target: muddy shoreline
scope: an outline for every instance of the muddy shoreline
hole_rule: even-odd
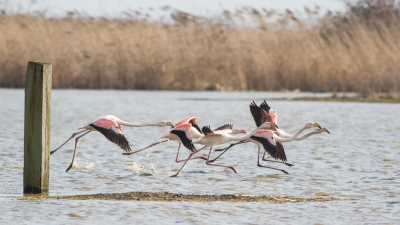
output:
[[[271,196],[261,195],[257,196],[247,195],[235,195],[231,194],[223,195],[207,195],[185,194],[181,194],[166,192],[129,192],[125,193],[104,193],[85,195],[55,196],[51,196],[43,194],[41,195],[25,195],[17,198],[24,200],[42,200],[47,199],[52,200],[98,200],[131,201],[148,201],[171,202],[177,201],[192,202],[231,202],[235,203],[248,202],[258,202],[281,203],[317,202],[338,201],[349,201],[357,199],[332,197],[325,197],[321,196],[304,198],[305,197],[279,196]]]

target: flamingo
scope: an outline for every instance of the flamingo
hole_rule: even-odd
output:
[[[140,124],[127,122],[120,119],[115,116],[111,115],[106,115],[98,118],[78,129],[83,129],[83,130],[72,134],[70,138],[68,139],[62,144],[57,148],[50,152],[50,154],[54,154],[58,150],[74,137],[79,134],[82,134],[75,138],[75,145],[72,160],[69,166],[66,171],[67,173],[72,167],[76,151],[78,139],[93,131],[98,131],[104,135],[108,140],[116,144],[125,151],[127,152],[131,151],[129,144],[122,130],[122,126],[120,125],[131,127],[157,126],[162,127],[169,126],[173,126],[171,122],[167,121],[161,121],[157,123],[148,123]]]
[[[202,132],[199,127],[197,121],[197,117],[191,117],[181,121],[173,126],[169,132],[161,137],[168,139],[162,141],[153,143],[146,147],[132,152],[126,152],[121,154],[126,155],[131,155],[137,153],[154,146],[168,141],[170,140],[174,140],[179,142],[178,150],[175,161],[180,162],[185,161],[177,159],[179,155],[181,144],[182,144],[188,149],[193,152],[196,150],[192,142],[192,138],[198,138],[203,136]],[[200,158],[206,159],[203,157],[197,157]]]
[[[203,145],[210,148],[208,155],[206,159],[206,164],[212,166],[218,166],[228,168],[237,173],[235,169],[231,166],[226,166],[218,164],[211,164],[209,161],[212,149],[216,145],[220,145],[232,141],[239,141],[247,139],[259,130],[262,129],[272,128],[275,124],[267,122],[261,125],[251,132],[247,134],[245,131],[240,129],[232,130],[232,125],[230,124],[222,126],[213,131],[210,128],[210,126],[205,126],[201,129],[205,135],[192,142],[194,143]],[[204,147],[200,149],[191,153],[177,173],[173,177],[177,176],[186,164],[188,160],[190,160],[192,156],[204,148]],[[246,133],[246,134],[239,136],[230,134],[236,134],[238,133]]]
[[[284,138],[279,136],[274,133],[274,131],[265,129],[259,130],[246,141],[251,142],[257,145],[258,149],[257,166],[260,167],[268,168],[281,171],[282,172],[288,174],[288,172],[284,170],[278,169],[273,167],[265,166],[261,165],[259,161],[260,155],[260,145],[264,146],[265,151],[269,153],[270,155],[274,155],[277,150],[276,146],[277,142],[287,142],[295,140],[302,140],[312,135],[317,134],[324,132],[330,133],[326,128],[317,129],[311,132],[300,137],[297,137],[306,129],[315,127],[319,127],[318,123],[309,122],[293,136]],[[214,159],[209,161],[213,162],[216,160],[230,148],[234,145],[244,143],[239,141],[238,143],[232,144],[228,147],[221,150],[225,150],[221,154]],[[294,166],[288,163],[263,159],[264,161],[268,161],[281,163],[285,164],[289,166]]]
[[[268,105],[265,101],[258,106],[254,101],[250,104],[249,108],[257,127],[266,122],[274,123],[277,124],[277,115]],[[285,152],[282,143],[278,142],[276,145],[276,151],[270,151],[269,152],[273,153],[275,154],[271,155],[274,159],[279,159],[284,162],[288,161],[287,160]],[[278,128],[278,126],[276,126],[272,128],[275,134],[279,135]],[[266,152],[268,152],[267,149]]]
[[[265,100],[259,106],[253,101],[250,105],[250,111],[257,126],[265,122],[273,122],[277,125],[277,115],[273,109],[267,104]],[[279,159],[285,164],[289,166],[293,166],[294,164],[286,163],[287,159],[283,146],[281,142],[276,142],[276,148],[266,149],[270,145],[263,145],[265,151],[261,160],[266,161],[276,162],[278,161],[269,160],[265,159],[265,155],[267,152],[275,159]],[[272,128],[275,134],[280,137],[291,138],[292,136],[287,134],[287,133],[277,127]],[[226,150],[235,145],[248,142],[250,140],[243,140],[243,141],[233,144],[226,148],[222,149],[218,149],[215,151],[221,151]],[[307,127],[309,128],[313,127],[317,127],[321,128],[318,123],[314,123],[314,126]]]

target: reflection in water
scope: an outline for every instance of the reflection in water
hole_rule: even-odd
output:
[[[53,90],[52,98],[51,149],[55,148],[86,122],[95,117],[107,114],[115,115],[124,120],[135,122],[150,122],[164,120],[175,122],[191,116],[197,116],[200,126],[209,125],[214,128],[230,122],[237,128],[252,130],[255,126],[248,107],[251,100],[259,101],[266,99],[279,115],[279,127],[293,134],[307,122],[317,122],[331,131],[330,135],[325,133],[313,136],[303,141],[284,143],[288,161],[295,167],[279,166],[288,171],[289,175],[256,166],[257,147],[251,143],[236,146],[220,158],[220,163],[234,166],[238,174],[226,169],[206,166],[202,160],[189,162],[178,178],[169,178],[182,165],[174,162],[178,143],[170,141],[131,156],[120,155],[124,152],[97,132],[91,133],[81,139],[75,160],[76,164],[68,173],[64,172],[71,160],[73,141],[51,156],[50,195],[65,195],[116,192],[144,191],[203,194],[288,195],[303,197],[328,196],[339,197],[358,197],[359,201],[349,202],[310,203],[273,205],[273,211],[268,203],[187,203],[80,201],[24,201],[0,198],[2,210],[11,212],[1,217],[0,221],[15,221],[27,223],[37,223],[49,220],[64,224],[68,221],[84,221],[136,223],[162,220],[166,223],[187,222],[204,224],[228,219],[237,223],[264,223],[268,217],[268,223],[308,223],[312,222],[327,223],[334,221],[351,221],[392,222],[398,220],[400,186],[399,123],[395,112],[400,112],[400,104],[343,103],[268,101],[269,98],[284,97],[299,93],[236,92],[232,93],[204,92],[97,91]],[[0,166],[3,195],[22,195],[24,96],[24,90],[0,89],[1,115],[0,146],[2,146]],[[167,127],[124,128],[132,150],[139,149],[157,140],[168,131]],[[180,157],[186,157],[190,152],[182,147]],[[276,211],[282,216],[276,217]]]

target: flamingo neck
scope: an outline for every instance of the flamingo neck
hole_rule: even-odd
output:
[[[294,136],[290,137],[285,137],[285,138],[277,136],[277,134],[276,136],[274,132],[274,138],[276,142],[289,142],[295,140],[300,134],[301,133],[306,129],[308,128],[305,126],[297,132]]]
[[[228,136],[230,141],[239,141],[250,138],[253,134],[254,134],[259,130],[261,129],[259,127],[254,130],[250,132],[240,136],[237,135],[233,136],[230,135]]]
[[[299,141],[307,138],[311,136],[312,135],[321,133],[317,131],[319,130],[315,130],[313,131],[308,133],[300,137],[294,139],[295,141]]]
[[[153,126],[159,126],[159,124],[155,123],[144,123],[140,124],[136,123],[132,123],[120,120],[119,119],[118,124],[130,127],[138,127]]]

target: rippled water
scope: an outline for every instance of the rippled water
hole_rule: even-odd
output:
[[[55,200],[29,201],[0,197],[1,211],[0,222],[37,223],[49,222],[70,224],[83,223],[106,223],[113,222],[135,224],[152,222],[206,224],[213,222],[226,223],[264,224],[287,223],[320,223],[331,224],[355,222],[362,223],[400,223],[400,154],[400,123],[398,117],[400,104],[347,103],[271,101],[269,103],[278,114],[279,127],[293,134],[308,121],[318,122],[331,131],[330,135],[326,133],[315,135],[303,141],[284,144],[288,160],[294,167],[264,162],[261,164],[279,167],[288,171],[288,175],[272,170],[256,166],[257,147],[252,143],[236,146],[218,162],[236,167],[238,174],[223,168],[206,166],[202,161],[191,160],[177,179],[169,177],[182,165],[174,162],[178,143],[171,141],[135,155],[127,156],[120,155],[124,152],[97,132],[93,132],[82,138],[78,145],[76,165],[71,171],[65,172],[72,158],[73,140],[51,157],[50,195],[66,195],[142,191],[205,194],[287,195],[299,197],[314,197],[321,194],[336,197],[351,197],[357,200],[341,202],[272,204],[268,203],[231,203],[141,202],[119,201],[77,201]],[[174,123],[191,116],[196,116],[200,125],[209,125],[213,128],[228,123],[233,123],[234,127],[252,130],[255,126],[248,107],[252,99],[259,103],[264,99],[305,95],[296,93],[240,92],[235,93],[215,92],[167,92],[121,91],[52,90],[51,149],[57,147],[82,125],[101,115],[112,114],[131,122],[156,122],[167,119]],[[24,90],[0,89],[1,119],[0,142],[1,150],[0,154],[1,192],[3,196],[22,196],[24,100]],[[146,127],[123,129],[134,151],[160,139],[161,135],[167,132],[169,128]],[[188,156],[189,150],[182,149],[181,158]]]

